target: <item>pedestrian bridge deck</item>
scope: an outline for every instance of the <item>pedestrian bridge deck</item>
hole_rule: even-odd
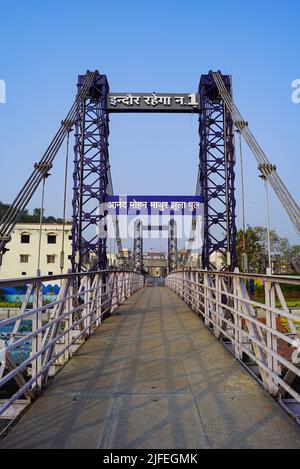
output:
[[[271,397],[265,392],[203,324],[201,320],[171,291],[163,287],[146,287],[137,292],[112,315],[80,349],[9,434],[0,444],[1,448],[300,448],[300,429]]]

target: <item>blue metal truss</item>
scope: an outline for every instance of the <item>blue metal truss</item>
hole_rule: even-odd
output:
[[[168,273],[170,273],[175,270],[177,269],[177,239],[176,226],[176,222],[174,219],[170,219],[168,226]]]
[[[96,72],[95,77],[85,101],[80,104],[75,121],[75,132],[73,186],[73,216],[72,239],[72,254],[71,258],[73,271],[85,271],[90,269],[103,270],[107,269],[106,240],[106,228],[103,208],[101,204],[105,202],[108,190],[108,176],[109,160],[108,149],[109,119],[106,110],[106,98],[109,88],[106,76]],[[86,75],[81,75],[78,79],[78,93],[79,93]]]
[[[234,139],[234,127],[231,115],[221,98],[211,72],[206,75],[202,75],[199,86],[200,100],[199,128],[200,144],[200,179],[199,183],[201,193],[204,197],[204,234],[202,256],[202,268],[213,269],[211,254],[222,253],[226,269],[233,270],[237,263],[236,251],[235,190],[234,184],[235,176],[234,170],[235,162]],[[232,94],[231,76],[221,75],[229,95]]]

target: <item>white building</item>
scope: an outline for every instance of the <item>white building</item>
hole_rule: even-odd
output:
[[[152,252],[147,252],[143,254],[143,262],[145,271],[147,272],[150,277],[165,277],[167,274],[167,266],[168,266],[166,253],[162,252],[154,252],[150,251]]]
[[[107,251],[107,262],[108,268],[117,267],[118,265],[117,253]],[[97,262],[98,257],[92,252],[90,255],[90,266],[93,266],[98,263]]]
[[[0,268],[0,279],[18,278],[24,276],[28,277],[37,276],[39,240],[39,223],[20,223],[15,225],[14,229],[11,234],[11,240],[6,246],[9,250],[4,254],[2,265]],[[41,276],[61,274],[60,263],[62,248],[63,224],[52,224],[43,223],[42,227],[40,265]],[[72,225],[69,223],[65,225],[64,236],[64,264],[63,273],[66,273],[71,267],[71,263],[69,257],[72,251],[71,242],[72,244],[71,227]]]

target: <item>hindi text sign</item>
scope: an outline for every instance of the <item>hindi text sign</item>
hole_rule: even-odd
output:
[[[107,111],[112,112],[181,112],[185,113],[194,112],[199,112],[200,107],[199,104],[200,101],[199,94],[195,93],[186,94],[166,93],[165,94],[159,93],[108,93],[106,107]]]

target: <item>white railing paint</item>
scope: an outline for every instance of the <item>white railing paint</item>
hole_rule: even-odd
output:
[[[110,314],[136,291],[144,286],[144,277],[139,273],[128,271],[108,271],[106,272],[91,272],[79,274],[69,274],[56,276],[27,278],[0,281],[0,289],[6,287],[26,285],[27,291],[18,314],[10,318],[0,321],[0,328],[7,325],[14,326],[9,340],[3,350],[3,344],[0,353],[6,358],[0,365],[0,389],[13,379],[19,388],[13,395],[0,401],[0,419],[14,419],[32,400],[38,396],[51,377],[73,356],[75,351],[88,339],[101,324],[103,318]],[[49,304],[43,305],[42,286],[45,281],[60,284],[60,289],[57,299]],[[14,363],[11,353],[24,345],[29,340],[31,344],[30,356],[19,364]],[[21,335],[19,330],[23,319],[32,321],[32,331],[25,335]],[[29,308],[29,299],[33,297],[33,307]],[[28,373],[25,381],[23,372]]]
[[[185,270],[171,273],[166,279],[166,286],[174,292],[198,314],[203,319],[206,326],[213,332],[217,339],[222,340],[226,346],[250,371],[256,367],[256,372],[252,373],[272,396],[278,399],[283,406],[300,422],[300,396],[293,384],[296,378],[300,376],[300,336],[294,322],[300,322],[300,316],[292,313],[287,306],[281,287],[282,284],[300,285],[300,277],[295,277],[247,274],[236,272]],[[263,281],[265,297],[264,303],[255,301],[250,298],[246,282],[251,279]],[[277,318],[285,318],[291,332],[283,332],[278,329]],[[287,359],[282,352],[282,344],[287,344],[291,349],[291,357]],[[281,307],[276,307],[275,302],[276,296]],[[285,398],[287,393],[291,395],[289,399]]]

